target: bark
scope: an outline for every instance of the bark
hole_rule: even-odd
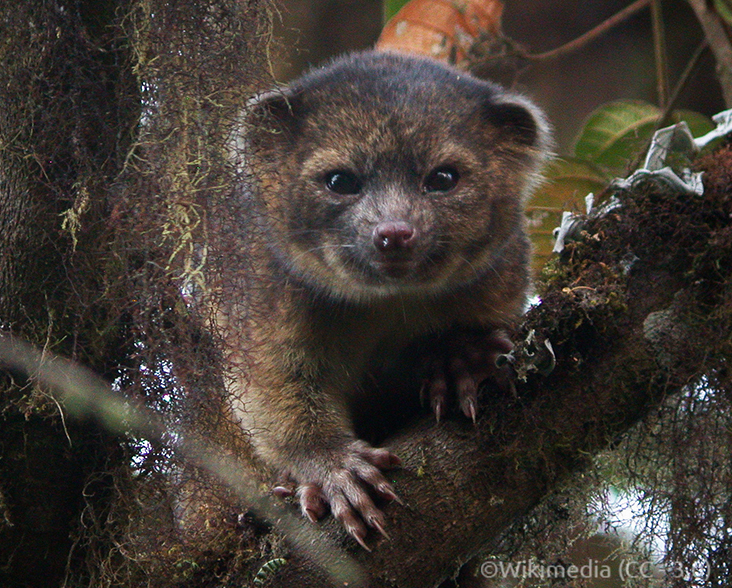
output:
[[[262,76],[267,30],[267,2],[189,2],[106,0],[11,0],[0,4],[0,328],[49,352],[71,358],[152,403],[175,387],[171,380],[161,381],[154,368],[182,349],[190,371],[203,371],[196,362],[197,350],[204,347],[189,314],[172,303],[180,293],[179,276],[189,269],[191,242],[207,229],[195,216],[212,192],[232,189],[224,160],[227,123]],[[130,508],[114,522],[113,508],[137,497],[120,489],[131,462],[125,438],[115,437],[90,420],[70,420],[65,408],[29,374],[3,370],[0,374],[0,585],[56,586],[60,583],[98,585],[116,581],[117,558]]]
[[[97,31],[86,28],[72,2],[7,2],[0,9],[0,60],[0,304],[0,327],[65,355],[80,358],[104,372],[103,338],[96,339],[100,348],[83,350],[79,338],[89,342],[89,334],[82,329],[102,321],[90,320],[90,301],[98,296],[98,274],[77,272],[90,252],[89,232],[64,228],[64,216],[71,212],[92,225],[99,220],[102,187],[120,161],[116,157],[125,137],[117,133],[117,125],[127,125],[126,105],[116,101],[117,87],[128,83],[119,48],[102,35],[107,16],[99,6],[88,6],[83,16],[96,18]],[[73,530],[81,513],[86,477],[109,447],[107,437],[94,425],[59,421],[53,401],[33,390],[23,378],[0,377],[2,412],[0,423],[0,500],[4,505],[0,527],[0,579],[0,584],[57,585],[64,575],[73,541]],[[102,3],[112,13],[117,3]]]

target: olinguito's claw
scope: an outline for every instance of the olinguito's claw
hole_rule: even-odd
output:
[[[272,489],[272,494],[277,497],[282,499],[290,497],[295,493],[291,489],[283,486],[277,486]]]
[[[466,400],[466,405],[464,409],[465,414],[471,419],[474,425],[476,424],[477,420],[477,412],[474,400],[471,399]]]
[[[388,540],[391,541],[391,538],[385,530],[379,521],[373,519],[369,521],[369,522],[372,526],[378,530],[380,534]]]
[[[405,504],[404,502],[397,494],[393,493],[391,499],[392,500],[401,506],[405,506]]]
[[[354,529],[348,529],[349,534],[365,549],[370,552],[372,551],[370,547],[366,544],[363,537],[361,537],[359,533]]]
[[[403,506],[403,503],[396,493],[392,490],[390,486],[383,484],[378,487],[377,490],[380,495],[390,501],[393,501]]]
[[[443,409],[444,411],[443,403],[441,400],[437,400],[434,404],[433,410],[436,418],[436,422],[439,424],[443,415]]]

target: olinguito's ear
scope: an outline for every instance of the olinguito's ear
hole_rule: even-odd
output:
[[[483,118],[501,132],[507,138],[513,141],[519,146],[540,149],[546,149],[548,140],[548,126],[542,112],[528,100],[518,95],[511,95],[507,96],[495,96],[484,104],[483,111]]]
[[[261,146],[266,146],[272,139],[283,140],[289,139],[296,130],[297,114],[299,106],[299,99],[287,88],[280,88],[261,94],[249,100],[247,107],[246,121],[248,127],[248,132],[255,142]]]
[[[292,95],[287,87],[282,87],[258,94],[247,101],[247,108],[251,116],[259,118],[264,117],[270,117],[276,120],[288,116],[292,113]]]

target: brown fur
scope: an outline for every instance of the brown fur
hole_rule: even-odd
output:
[[[314,519],[324,514],[327,505],[361,544],[369,526],[383,531],[383,519],[368,493],[391,499],[395,496],[379,470],[398,464],[396,456],[355,439],[353,422],[364,404],[379,402],[378,390],[391,389],[388,374],[416,368],[422,359],[452,362],[432,341],[462,337],[461,331],[485,333],[489,350],[495,347],[494,331],[513,323],[522,312],[528,281],[528,246],[521,207],[546,153],[547,131],[541,114],[526,99],[429,60],[387,54],[365,53],[346,57],[254,102],[246,118],[251,129],[238,153],[254,176],[248,234],[254,272],[238,310],[222,311],[221,325],[232,324],[227,337],[248,370],[230,387],[244,428],[250,432],[259,456],[273,469],[287,474],[298,487],[303,511]],[[439,419],[447,397],[455,396],[470,417],[478,380],[488,374],[481,367],[449,379],[456,391],[442,391],[443,370],[426,374],[428,392]],[[329,172],[351,172],[360,182],[355,193],[339,193],[328,188]],[[456,185],[448,190],[428,189],[430,174],[442,168],[459,173]],[[412,348],[419,362],[399,364]],[[410,394],[417,395],[419,382],[415,374]],[[391,225],[396,221],[407,228],[401,233]]]

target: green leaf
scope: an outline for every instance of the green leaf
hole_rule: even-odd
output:
[[[584,159],[616,172],[625,171],[647,144],[654,131],[661,112],[656,106],[642,101],[624,100],[609,103],[600,107],[590,115],[575,144],[574,154],[580,159]]]
[[[534,250],[533,262],[535,270],[539,270],[552,254],[554,243],[553,230],[561,224],[562,211],[567,210],[585,212],[585,198],[589,192],[598,193],[606,186],[610,178],[592,163],[574,158],[559,158],[552,161],[544,171],[545,181],[533,195],[526,208],[526,213],[530,235]]]
[[[384,23],[388,22],[409,0],[384,0]]]
[[[681,121],[685,121],[689,127],[693,137],[700,137],[716,128],[716,126],[710,118],[700,113],[688,110],[678,110],[673,113],[671,123],[677,123]]]
[[[545,181],[531,199],[531,203],[536,205],[565,207],[574,202],[584,202],[584,197],[590,192],[600,192],[613,177],[592,163],[578,158],[566,157],[552,160],[543,172]]]
[[[732,25],[732,0],[714,0],[714,4],[715,8],[720,16],[728,23],[726,24]]]

